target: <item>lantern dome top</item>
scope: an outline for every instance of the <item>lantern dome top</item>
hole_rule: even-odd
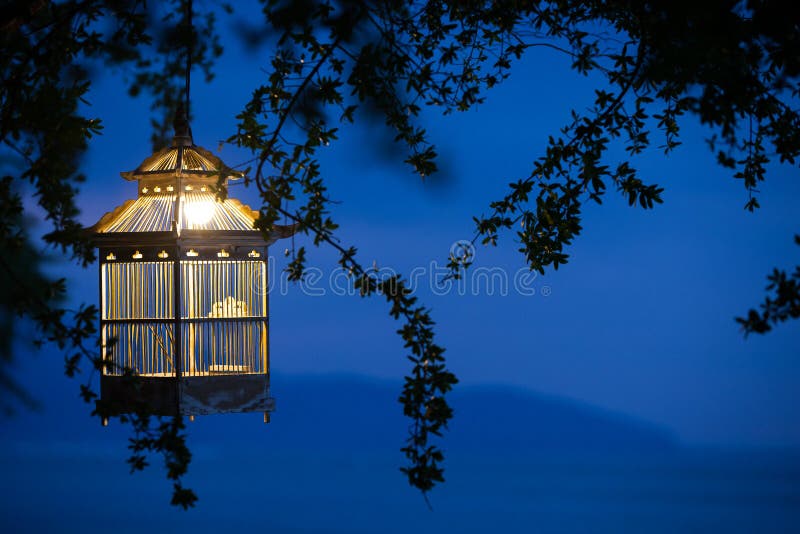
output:
[[[174,136],[170,145],[156,152],[145,159],[136,169],[119,173],[124,179],[131,181],[155,177],[219,177],[224,180],[241,178],[244,174],[229,167],[218,157],[208,150],[194,144],[189,124],[182,104],[180,104],[173,122],[174,130]]]
[[[146,158],[136,169],[120,173],[125,180],[134,181],[149,177],[164,176],[207,177],[221,177],[226,180],[242,178],[243,173],[230,168],[219,158],[206,149],[192,144],[183,145],[177,135],[172,144]]]

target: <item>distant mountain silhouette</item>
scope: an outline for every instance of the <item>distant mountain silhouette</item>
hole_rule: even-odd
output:
[[[269,425],[261,424],[261,414],[235,414],[198,417],[194,423],[186,423],[191,446],[256,447],[260,451],[286,449],[314,452],[323,450],[340,451],[398,450],[406,440],[408,424],[398,400],[401,385],[392,381],[344,375],[278,375],[272,378],[272,395],[276,398],[277,408]],[[667,430],[640,420],[571,400],[506,386],[458,386],[449,399],[456,413],[440,445],[448,452],[485,453],[539,451],[602,452],[644,452],[677,447],[677,441]],[[130,435],[130,427],[113,420],[108,428],[101,428],[97,418],[90,417],[90,407],[78,401],[68,402],[47,402],[41,412],[20,412],[0,424],[0,442],[38,443],[61,450],[71,443],[80,448],[84,444],[94,451],[101,447],[113,456],[126,454],[118,448]]]
[[[444,441],[445,449],[455,452],[479,452],[513,450],[621,451],[625,452],[672,448],[678,444],[671,432],[652,424],[563,398],[543,395],[518,388],[499,386],[459,386],[450,399],[456,414]],[[267,438],[275,444],[306,448],[318,448],[322,443],[329,448],[398,448],[405,438],[408,422],[402,415],[402,406],[396,401],[400,391],[399,385],[391,382],[351,376],[274,376],[272,382],[272,394],[277,398],[277,411],[273,414]]]
[[[450,435],[455,447],[470,449],[544,449],[586,451],[613,451],[628,452],[677,447],[677,439],[666,429],[623,414],[615,413],[562,397],[550,396],[515,388],[495,386],[491,387],[466,387],[453,394],[452,403],[457,413]]]

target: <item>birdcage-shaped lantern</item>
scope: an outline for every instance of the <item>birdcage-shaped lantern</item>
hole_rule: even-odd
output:
[[[269,394],[268,245],[293,233],[292,226],[277,226],[266,236],[253,225],[258,213],[233,198],[217,199],[217,184],[241,178],[242,174],[226,167],[219,157],[194,144],[186,119],[178,117],[172,145],[146,158],[136,170],[120,173],[124,179],[138,183],[138,196],[104,215],[90,230],[94,244],[99,248],[100,280],[100,323],[103,358],[101,399],[110,413],[127,413],[144,403],[153,413],[194,415],[227,412],[264,411],[266,421],[275,403]]]

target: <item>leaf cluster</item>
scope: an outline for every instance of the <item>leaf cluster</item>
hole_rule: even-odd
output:
[[[403,159],[422,180],[437,171],[437,150],[424,126],[423,111],[430,108],[446,115],[480,106],[489,90],[509,77],[515,62],[534,47],[563,56],[573,70],[597,84],[590,107],[572,109],[562,129],[549,137],[525,176],[497,177],[509,183],[504,195],[487,203],[486,213],[475,217],[474,241],[495,246],[510,232],[528,268],[543,273],[569,262],[569,247],[581,233],[585,204],[601,202],[613,190],[632,206],[650,210],[663,201],[664,186],[638,171],[635,160],[650,151],[670,155],[681,146],[681,124],[691,116],[709,127],[708,147],[744,188],[746,210],[758,209],[758,189],[772,160],[795,165],[800,154],[800,20],[777,2],[762,0],[699,2],[664,0],[519,1],[439,0],[262,0],[261,33],[271,39],[268,71],[237,118],[237,128],[227,141],[253,152],[251,181],[263,200],[255,226],[268,235],[279,223],[290,223],[316,246],[331,245],[362,296],[384,296],[412,363],[399,399],[410,421],[404,472],[411,484],[426,493],[443,479],[443,454],[437,442],[453,413],[445,398],[456,382],[435,339],[433,319],[400,278],[383,279],[357,261],[356,249],[341,243],[318,153],[336,142],[341,127],[379,116],[404,152]],[[81,180],[79,159],[101,122],[81,115],[79,104],[91,88],[92,66],[102,62],[129,70],[131,95],[149,94],[154,105],[154,142],[160,142],[180,95],[185,46],[208,79],[222,49],[216,31],[216,6],[199,6],[190,29],[185,0],[172,0],[163,12],[137,0],[16,3],[2,14],[2,71],[0,140],[10,162],[0,187],[1,250],[21,259],[5,271],[20,272],[20,266],[37,266],[36,248],[25,230],[22,186],[29,187],[53,228],[44,240],[86,264],[93,256],[77,225],[74,197]],[[2,305],[12,315],[34,318],[47,338],[81,346],[94,334],[86,328],[95,309],[85,308],[74,315],[74,327],[64,323],[69,315],[56,305],[64,286],[31,267],[39,297],[25,300],[12,291]],[[178,483],[188,462],[179,421],[150,427],[149,417],[131,419],[140,439],[133,447],[132,467],[144,467],[144,451],[164,454],[180,505],[193,500]],[[761,332],[796,314],[797,275],[777,271],[770,277],[769,296],[760,310],[739,321],[747,332]],[[309,256],[292,242],[288,271],[292,280],[302,280]],[[451,276],[458,277],[471,263],[470,256],[450,255]],[[80,358],[70,355],[67,374],[76,373]]]
[[[746,336],[752,333],[762,334],[771,331],[774,326],[787,320],[800,318],[800,264],[791,272],[777,268],[767,277],[768,281],[766,288],[768,293],[758,310],[750,309],[746,317],[737,317],[736,321],[740,324]],[[795,244],[800,245],[800,234],[794,237]]]

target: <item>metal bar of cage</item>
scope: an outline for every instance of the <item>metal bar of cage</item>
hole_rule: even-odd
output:
[[[248,374],[268,373],[268,328],[265,260],[240,260],[167,261],[116,262],[101,264],[101,328],[105,344],[110,345],[111,338],[118,338],[117,346],[105,351],[105,357],[113,364],[109,374],[120,374],[125,367],[138,374],[155,376],[174,375],[199,376],[222,372]]]

